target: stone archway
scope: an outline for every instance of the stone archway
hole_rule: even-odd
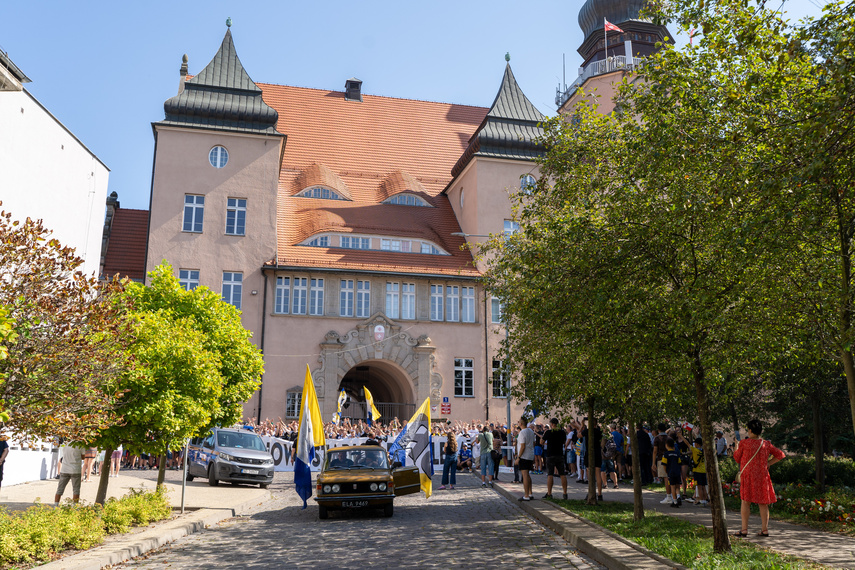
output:
[[[354,419],[368,418],[363,388],[370,390],[377,408],[382,415],[384,423],[395,417],[405,420],[411,417],[415,411],[415,396],[407,373],[396,364],[386,360],[366,360],[351,368],[343,377],[340,384],[336,389],[336,393],[343,389],[349,396],[350,405],[344,409],[342,415]]]
[[[411,394],[414,399],[413,404],[419,405],[427,398],[431,398],[431,405],[438,405],[441,398],[442,377],[435,369],[435,348],[427,334],[415,338],[380,312],[372,316],[344,334],[333,331],[328,332],[320,346],[319,367],[312,372],[324,419],[330,417],[336,408],[336,398],[339,385],[351,369],[360,365],[379,366],[387,371],[398,370],[397,382],[406,382],[406,390],[401,386],[401,394]],[[378,334],[381,326],[383,334]]]

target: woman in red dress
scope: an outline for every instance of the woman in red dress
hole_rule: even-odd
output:
[[[768,468],[781,460],[785,457],[784,452],[776,448],[768,441],[761,439],[762,425],[756,418],[747,422],[748,438],[741,441],[734,454],[734,458],[740,466],[741,475],[740,480],[741,512],[742,528],[735,536],[745,537],[748,533],[747,529],[751,503],[757,504],[760,510],[761,524],[761,530],[756,536],[764,537],[768,536],[769,505],[777,501]]]

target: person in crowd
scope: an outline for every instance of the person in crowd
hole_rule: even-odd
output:
[[[93,447],[86,449],[84,453],[84,464],[83,468],[84,478],[83,477],[84,482],[89,482],[94,463],[97,456],[97,449]]]
[[[654,476],[651,470],[646,467],[653,464],[653,447],[648,432],[644,429],[644,425],[639,423],[636,430],[636,437],[638,442],[639,456],[639,463],[641,475],[641,481],[642,485],[648,485],[654,482]]]
[[[563,492],[563,499],[567,501],[567,481],[565,469],[566,465],[565,456],[566,433],[564,429],[560,427],[557,417],[550,420],[551,429],[544,434],[543,439],[545,446],[545,462],[547,477],[547,491],[543,498],[552,498],[553,476],[555,471],[560,478]]]
[[[693,466],[692,470],[695,482],[698,498],[698,506],[708,506],[707,477],[702,438],[698,437],[693,441],[692,456],[692,460]]]
[[[619,431],[616,423],[611,423],[609,427],[612,440],[614,442],[616,449],[615,456],[613,460],[618,479],[623,479],[623,472],[621,468],[625,450],[624,445],[625,442],[624,435]]]
[[[121,459],[123,452],[122,445],[120,444],[117,449],[112,452],[111,456],[110,477],[118,477]]]
[[[9,453],[8,437],[4,434],[0,434],[0,488],[2,488],[2,484],[5,461]]]
[[[493,435],[488,426],[484,425],[481,432],[478,437],[478,444],[480,448],[480,463],[482,487],[493,486],[493,459],[491,453],[493,449]]]
[[[498,482],[499,469],[502,457],[502,446],[503,444],[501,432],[497,429],[492,429],[493,443],[491,453],[491,455],[493,462],[493,480]]]
[[[535,456],[533,469],[532,473],[537,474],[543,474],[543,437],[544,433],[542,427],[538,424],[535,423],[532,427],[534,430],[535,435],[534,452]]]
[[[609,478],[611,478],[614,489],[618,489],[618,479],[616,470],[617,446],[613,439],[612,433],[608,433],[603,439],[602,448],[602,460],[600,472],[600,478],[602,479],[597,482],[601,488],[607,488]]]
[[[691,449],[692,445],[684,436],[683,427],[676,427],[672,433],[672,438],[675,439],[675,449],[679,452],[681,463],[681,490],[678,497],[685,500],[687,492],[689,475],[692,468],[692,454]],[[691,437],[690,433],[687,437]]]
[[[565,442],[565,450],[567,466],[567,472],[570,477],[576,476],[577,472],[575,447],[576,435],[575,431],[569,423],[565,428],[566,435]]]
[[[85,449],[81,447],[77,447],[70,445],[66,445],[61,448],[60,453],[61,463],[59,480],[55,497],[54,506],[58,506],[60,501],[69,481],[72,483],[72,499],[74,503],[78,503],[80,496],[82,464],[84,460]]]
[[[582,435],[585,440],[588,453],[593,453],[594,457],[595,472],[588,475],[594,477],[596,485],[597,500],[603,500],[603,483],[601,475],[601,468],[603,460],[602,453],[602,446],[603,434],[602,429],[598,426],[596,417],[592,417],[590,421],[589,427],[582,430]]]
[[[472,455],[471,451],[466,443],[463,443],[459,451],[458,456],[457,469],[461,471],[465,470],[471,473],[472,469]]]
[[[532,483],[530,473],[534,463],[534,449],[535,436],[534,432],[528,425],[526,416],[519,419],[520,432],[518,437],[519,449],[516,461],[519,467],[523,484],[523,496],[518,500],[523,501],[532,501]]]
[[[509,463],[513,465],[514,473],[514,478],[513,483],[518,484],[522,483],[521,473],[520,471],[519,464],[516,460],[519,455],[519,444],[518,439],[520,431],[519,424],[513,428],[513,433],[509,435],[509,444],[513,449],[509,451]]]
[[[472,458],[473,468],[479,472],[481,468],[481,454],[480,435],[479,431],[472,439]]]
[[[653,442],[653,458],[652,471],[655,478],[654,483],[665,482],[666,488],[666,495],[670,495],[670,491],[666,469],[662,462],[662,458],[666,450],[666,444],[668,437],[667,431],[669,426],[664,423],[659,423],[657,433],[654,437]]]
[[[441,485],[438,490],[446,490],[446,485],[450,485],[450,489],[453,490],[456,483],[456,474],[458,458],[458,453],[457,442],[453,431],[449,430],[444,447],[444,460]]]
[[[716,456],[719,460],[723,459],[727,457],[727,449],[728,443],[722,431],[718,430],[715,434],[715,444]]]
[[[741,529],[735,536],[745,537],[748,533],[748,525],[751,503],[757,504],[759,508],[761,521],[761,530],[757,533],[757,537],[768,537],[769,505],[777,501],[769,472],[769,467],[785,458],[784,452],[777,448],[768,441],[761,438],[763,428],[761,422],[756,419],[751,419],[746,425],[748,437],[740,441],[734,454],[734,458],[740,466]]]
[[[581,434],[583,427],[578,424],[577,423],[575,429],[577,436],[575,448],[577,463],[577,482],[581,484],[588,484],[588,475],[587,462],[587,447],[585,438]]]
[[[676,443],[673,438],[667,437],[665,444],[665,450],[661,460],[662,464],[665,469],[666,477],[669,484],[668,489],[671,494],[661,501],[661,505],[670,503],[671,507],[676,508],[681,506],[682,501],[678,494],[682,473],[681,461],[679,452],[675,450]]]

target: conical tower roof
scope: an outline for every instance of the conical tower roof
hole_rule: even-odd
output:
[[[474,156],[483,156],[524,160],[532,160],[541,154],[544,150],[537,141],[544,131],[540,125],[547,118],[539,112],[521,90],[508,62],[501,85],[492,105],[484,120],[470,140],[467,148],[452,170],[453,177],[459,175]]]
[[[226,34],[216,55],[200,73],[184,83],[184,90],[164,103],[166,118],[157,124],[169,124],[230,131],[278,134],[276,128],[278,113],[263,101],[261,89],[252,81],[237,55],[230,30]]]

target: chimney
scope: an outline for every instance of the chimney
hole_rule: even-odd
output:
[[[117,192],[113,191],[106,199],[106,206],[104,226],[102,232],[102,239],[100,259],[100,269],[99,274],[103,276],[103,271],[108,243],[116,210],[118,210],[120,205]]]
[[[362,102],[362,98],[361,89],[362,81],[355,78],[351,78],[346,81],[345,86],[345,101],[357,101]]]
[[[182,64],[180,68],[180,75],[178,95],[184,91],[184,86],[187,74],[188,74],[188,57],[185,53],[182,58]]]

